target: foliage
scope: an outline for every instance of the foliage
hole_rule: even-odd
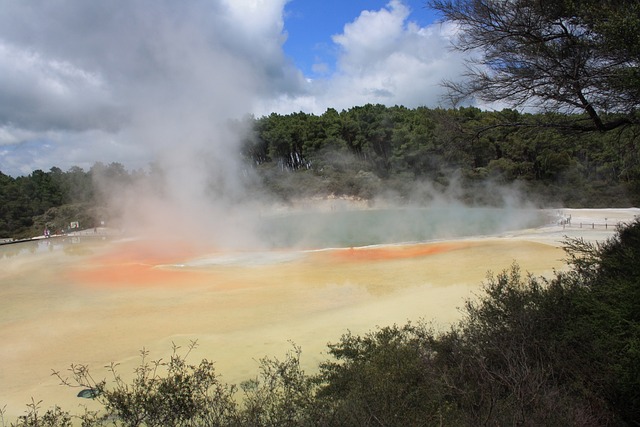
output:
[[[381,328],[364,336],[355,336],[350,333],[343,335],[339,343],[329,345],[329,352],[334,359],[321,364],[318,379],[322,387],[318,395],[320,400],[327,401],[334,414],[335,425],[432,425],[440,423],[449,417],[451,408],[447,401],[445,386],[437,380],[438,374],[434,367],[435,353],[433,349],[434,333],[422,324],[408,324],[402,327],[394,326]]]
[[[428,5],[442,13],[445,20],[454,22],[460,30],[455,48],[473,53],[464,82],[448,82],[452,96],[461,98],[476,97],[488,101],[512,102],[513,106],[546,107],[554,111],[586,113],[594,129],[605,131],[638,121],[634,113],[640,104],[640,54],[640,39],[636,31],[640,24],[640,8],[635,1],[564,0],[552,2],[521,0],[504,2],[487,0],[431,0]],[[608,119],[602,116],[606,112],[621,113]]]
[[[148,351],[141,351],[141,364],[136,368],[134,378],[130,384],[123,380],[114,363],[109,368],[113,378],[114,386],[108,387],[105,380],[95,381],[85,365],[74,365],[70,368],[72,379],[64,378],[59,372],[54,373],[61,379],[63,384],[90,390],[97,400],[104,405],[105,413],[93,422],[105,422],[111,419],[117,420],[117,425],[130,426],[189,426],[193,425],[214,426],[229,423],[236,414],[236,403],[233,399],[235,388],[220,382],[214,368],[213,363],[204,359],[197,365],[188,364],[185,359],[197,343],[192,342],[185,356],[177,353],[178,347],[174,345],[173,354],[168,362],[157,361],[148,361]]]
[[[632,225],[620,228],[616,236],[603,244],[595,246],[579,240],[568,245],[574,270],[568,279],[580,284],[582,292],[575,301],[575,318],[570,332],[572,340],[589,344],[585,349],[585,359],[581,365],[583,376],[590,378],[590,386],[604,396],[628,422],[638,421],[640,417],[640,395],[638,388],[640,381],[640,370],[637,365],[640,358],[640,271],[638,264],[640,257],[640,220],[636,220]]]
[[[316,388],[312,378],[306,375],[300,366],[301,349],[293,343],[293,350],[288,353],[283,361],[273,358],[264,358],[260,361],[259,374],[256,378],[245,381],[240,385],[244,393],[242,408],[240,412],[241,425],[252,426],[271,426],[275,427],[286,426],[322,425],[320,421],[325,418],[326,412],[319,407],[314,397]]]
[[[579,115],[537,114],[521,114],[516,111],[484,112],[471,106],[447,110],[366,105],[339,112],[329,110],[320,116],[298,113],[290,115],[273,115],[257,119],[254,133],[245,140],[243,151],[257,168],[267,190],[283,197],[335,194],[343,194],[365,198],[391,191],[406,199],[411,198],[420,182],[429,182],[447,188],[453,175],[459,177],[462,200],[490,199],[491,194],[479,194],[480,183],[517,184],[546,203],[562,203],[576,207],[585,206],[630,205],[638,203],[636,188],[640,188],[640,161],[637,128],[629,127],[607,133],[587,133],[552,127],[553,123],[561,121],[579,125],[585,118]],[[313,128],[313,143],[305,144],[290,136],[293,131],[308,136]],[[615,120],[615,116],[603,114],[602,118]]]
[[[455,395],[465,417],[465,424],[485,423],[503,425],[598,425],[610,416],[607,410],[599,412],[590,407],[599,397],[590,395],[584,396],[574,384],[573,367],[565,363],[575,351],[561,339],[564,329],[570,327],[568,313],[573,296],[573,289],[559,282],[547,283],[533,277],[524,278],[515,264],[510,270],[490,277],[484,288],[484,294],[477,300],[468,301],[465,308],[466,316],[458,328],[444,335],[441,342],[446,344],[442,353],[447,357],[445,367],[447,382],[453,386]]]
[[[17,422],[9,424],[12,427],[72,427],[72,418],[69,413],[56,406],[44,412],[41,416],[39,412],[41,402],[36,402],[32,399],[31,403],[27,404],[28,411],[25,415],[19,416]],[[4,425],[4,417],[3,410],[0,410],[0,424]]]
[[[106,219],[106,212],[100,208],[101,204],[96,197],[97,191],[93,181],[99,170],[112,171],[116,170],[128,175],[121,164],[113,163],[107,166],[96,165],[88,173],[78,167],[73,167],[65,173],[55,166],[48,172],[37,170],[27,176],[13,178],[0,173],[0,237],[24,238],[42,234],[45,228],[49,228],[52,232],[66,229],[71,221],[77,221],[86,228],[94,227],[99,220]]]

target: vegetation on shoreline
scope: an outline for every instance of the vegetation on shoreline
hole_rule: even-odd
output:
[[[328,347],[329,358],[320,364],[318,374],[305,374],[300,365],[301,349],[294,345],[284,359],[266,358],[261,360],[258,375],[238,385],[224,383],[211,362],[205,359],[194,365],[187,361],[191,345],[185,353],[176,347],[169,361],[152,361],[145,351],[130,383],[123,381],[116,364],[111,365],[112,379],[94,379],[85,365],[72,365],[67,373],[56,372],[62,383],[101,403],[101,410],[76,416],[56,406],[43,412],[36,402],[28,403],[26,413],[9,426],[21,427],[69,427],[75,420],[85,426],[302,426],[531,425],[593,426],[637,424],[640,420],[640,371],[637,362],[640,358],[640,219],[621,227],[613,238],[602,244],[594,245],[578,239],[565,242],[570,268],[549,280],[523,274],[515,263],[510,270],[489,276],[479,297],[466,303],[462,320],[448,330],[438,331],[423,322],[381,327],[361,336],[347,333]]]
[[[521,114],[511,110],[484,112],[472,107],[447,110],[366,105],[339,112],[331,109],[319,116],[303,113],[272,115],[235,124],[238,129],[245,170],[240,172],[257,178],[246,188],[263,196],[286,200],[291,198],[333,195],[370,199],[381,194],[392,195],[402,201],[421,201],[420,183],[424,183],[435,191],[446,192],[454,186],[458,199],[469,204],[496,205],[502,203],[495,186],[515,186],[530,199],[545,205],[561,205],[569,207],[626,207],[640,204],[640,149],[635,127],[629,127],[607,133],[575,133],[552,127],[541,128],[540,123],[551,123],[555,117],[545,114]],[[15,178],[0,173],[0,237],[29,237],[41,234],[45,226],[53,230],[64,228],[72,220],[90,228],[115,213],[106,211],[105,188],[127,188],[143,179],[162,192],[162,172],[156,164],[147,171],[128,171],[119,163],[104,164],[96,163],[89,171],[74,166],[65,172],[55,166],[47,172],[37,170],[28,175]],[[521,126],[502,126],[506,122],[519,121]],[[211,181],[213,195],[217,183]],[[582,120],[580,116],[571,116],[574,121]]]

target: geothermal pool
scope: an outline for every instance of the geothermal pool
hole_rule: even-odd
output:
[[[459,206],[455,206],[423,208],[418,207],[365,209],[356,210],[340,209],[319,212],[314,211],[287,212],[280,215],[268,215],[259,219],[256,234],[261,242],[277,248],[306,247],[319,248],[328,248],[429,241],[436,239],[495,234],[509,230],[540,226],[548,222],[549,218],[539,210],[529,209],[513,209]]]
[[[444,326],[460,318],[459,306],[479,288],[488,271],[500,272],[517,260],[524,271],[543,275],[563,266],[564,255],[557,240],[546,242],[514,238],[507,229],[522,229],[540,224],[540,217],[523,213],[519,217],[495,211],[480,211],[461,217],[443,214],[437,222],[433,215],[424,220],[424,212],[406,211],[396,215],[397,223],[381,230],[391,212],[375,212],[364,226],[360,214],[345,212],[324,215],[313,213],[268,216],[262,230],[271,246],[253,250],[228,250],[176,240],[101,235],[51,239],[0,246],[0,407],[6,405],[7,415],[20,415],[33,396],[45,409],[55,404],[72,411],[88,401],[75,398],[77,391],[59,385],[51,370],[65,371],[71,363],[88,364],[96,379],[109,376],[104,366],[111,362],[120,362],[120,371],[126,378],[139,361],[139,352],[143,347],[151,352],[151,359],[168,358],[173,343],[184,346],[197,339],[200,346],[189,357],[194,363],[203,358],[214,360],[223,380],[234,384],[257,375],[257,360],[265,356],[282,357],[292,341],[302,347],[302,363],[310,370],[324,357],[325,344],[336,341],[348,330],[360,334],[379,326],[423,318]],[[475,232],[495,237],[467,237]]]

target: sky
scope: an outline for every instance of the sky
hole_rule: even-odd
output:
[[[37,169],[83,167],[86,171],[96,162],[120,162],[130,169],[142,168],[162,158],[188,163],[201,152],[210,157],[213,145],[221,157],[234,150],[222,128],[227,119],[299,112],[322,114],[328,107],[340,110],[366,104],[443,107],[443,79],[455,79],[463,70],[463,54],[450,50],[455,28],[437,21],[437,16],[419,0],[183,0],[112,0],[107,2],[80,0],[0,0],[0,172],[13,176],[26,175]]]

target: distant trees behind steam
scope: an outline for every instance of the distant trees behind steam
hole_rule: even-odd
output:
[[[244,139],[243,152],[256,166],[266,182],[273,182],[272,189],[283,195],[302,191],[346,194],[368,198],[382,189],[394,191],[406,198],[416,181],[427,181],[446,188],[454,175],[467,190],[486,180],[502,183],[519,182],[527,190],[543,196],[545,200],[580,206],[598,206],[637,203],[640,186],[640,152],[638,144],[638,126],[622,126],[613,132],[583,132],[566,125],[570,122],[581,123],[584,115],[524,114],[508,109],[496,112],[488,112],[472,107],[452,109],[407,108],[368,104],[339,112],[331,108],[319,116],[300,112],[287,115],[274,114],[254,120],[253,132]],[[287,172],[297,172],[294,182],[287,186]],[[469,191],[466,196],[471,197],[475,191]]]
[[[123,379],[116,363],[109,364],[106,374],[89,370],[88,365],[74,364],[67,371],[55,373],[62,383],[80,390],[80,396],[94,398],[101,409],[74,416],[59,407],[41,408],[35,399],[11,427],[70,427],[73,421],[84,426],[420,426],[636,426],[640,421],[639,367],[640,349],[640,219],[621,227],[612,239],[596,246],[578,239],[565,242],[570,267],[548,279],[525,275],[516,266],[488,278],[478,296],[465,302],[461,321],[443,330],[423,322],[381,327],[360,336],[349,332],[328,346],[327,354],[313,374],[306,373],[300,364],[301,349],[295,346],[282,360],[270,357],[259,360],[258,373],[237,385],[224,382],[211,361],[205,359],[195,364],[186,360],[195,343],[183,352],[176,348],[168,361],[152,360],[147,351],[141,351],[141,361],[129,383]]]
[[[241,141],[239,149],[246,162],[246,168],[258,176],[257,190],[283,199],[333,194],[371,198],[382,192],[391,193],[404,200],[415,197],[416,183],[425,182],[444,191],[455,183],[459,197],[470,203],[498,203],[491,198],[492,192],[478,191],[487,184],[514,184],[543,203],[578,207],[627,206],[640,204],[640,151],[637,125],[626,125],[609,132],[581,132],[566,124],[572,121],[583,122],[584,115],[525,114],[509,109],[491,112],[472,107],[451,109],[409,108],[367,104],[339,112],[330,108],[320,116],[301,112],[286,115],[274,114],[232,123]],[[162,174],[154,164],[149,171],[127,171],[121,163],[96,164],[87,171],[75,166],[65,172],[55,166],[47,172],[36,170],[29,175],[14,178],[0,173],[0,237],[13,237],[39,233],[47,223],[58,227],[69,218],[82,216],[82,225],[91,226],[104,215],[98,208],[103,205],[102,194],[95,178],[122,186],[132,182],[142,176],[161,181]],[[615,120],[614,115],[603,119]]]

